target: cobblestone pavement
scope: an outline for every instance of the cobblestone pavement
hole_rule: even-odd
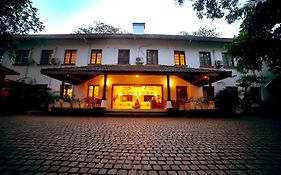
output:
[[[0,117],[0,174],[124,174],[155,175],[216,174],[281,174],[281,123],[273,120],[247,117],[234,119],[186,118],[115,118],[101,117],[97,118],[85,117],[50,117],[28,116],[17,116],[13,117]]]

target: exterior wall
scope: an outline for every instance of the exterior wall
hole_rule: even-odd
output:
[[[13,65],[13,63],[5,53],[2,63],[6,66],[11,68],[21,73],[21,76],[7,76],[8,79],[16,80],[25,77],[32,77],[39,84],[46,84],[55,91],[59,91],[60,84],[61,82],[52,78],[40,74],[40,70],[43,68],[62,67],[66,65],[61,65],[64,61],[65,50],[70,49],[77,49],[77,53],[76,66],[85,66],[89,64],[91,49],[102,49],[102,64],[118,64],[118,49],[130,49],[130,65],[136,64],[135,61],[136,57],[142,57],[144,60],[144,64],[146,64],[146,52],[148,49],[153,50],[158,50],[158,64],[163,65],[174,65],[174,51],[177,50],[185,51],[186,65],[189,67],[198,68],[200,67],[199,58],[199,51],[210,52],[213,66],[215,60],[222,60],[222,55],[221,53],[225,51],[221,43],[190,41],[162,40],[129,39],[106,39],[86,40],[78,39],[58,40],[52,39],[54,40],[32,40],[21,42],[21,49],[31,49],[30,58],[34,60],[35,64],[27,66]],[[41,56],[41,51],[50,49],[54,50],[54,57],[59,59],[61,64],[59,65],[39,65]],[[215,86],[215,92],[217,92],[223,88],[229,86],[235,86],[235,78],[228,78],[212,84]],[[128,82],[140,81],[141,77],[137,80],[133,79],[119,78],[117,83],[113,75],[108,76],[109,82],[121,84],[123,81]],[[188,94],[193,94],[198,97],[202,96],[201,88],[192,85],[188,85],[195,88],[188,88]],[[80,89],[86,89],[84,86],[90,83],[96,83],[90,81],[102,81],[100,76],[81,85],[74,87],[74,91],[78,91]],[[172,77],[175,81],[177,85],[186,84],[186,82],[176,77]],[[165,80],[165,76],[164,76],[160,80],[162,85]],[[76,95],[81,97],[85,94],[76,93]],[[171,87],[171,92],[175,91],[174,87]],[[147,83],[149,84],[150,80],[148,76]],[[173,92],[172,95],[172,99],[175,99]],[[238,73],[232,70],[236,76]],[[100,93],[102,89],[100,85]],[[164,92],[166,92],[165,87],[164,88]]]

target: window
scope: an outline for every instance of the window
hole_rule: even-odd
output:
[[[90,64],[101,64],[102,54],[102,50],[97,50],[93,49],[91,52]]]
[[[29,60],[28,61],[29,55],[29,50],[19,50],[17,54],[17,56],[15,62],[16,65],[27,65]]]
[[[230,55],[226,53],[222,53],[222,57],[223,65],[224,68],[234,68],[234,60]]]
[[[203,89],[203,97],[207,99],[212,99],[210,100],[214,99],[214,88],[212,85],[210,93],[210,98],[209,95],[209,86],[204,86]]]
[[[51,61],[51,59],[53,56],[53,50],[42,50],[40,64],[43,65],[49,65]]]
[[[210,52],[199,52],[200,66],[201,67],[211,67],[211,57]]]
[[[97,85],[89,85],[88,88],[88,92],[87,96],[90,97],[94,98],[98,98],[99,92],[99,86]]]
[[[77,50],[66,50],[65,53],[64,64],[67,65],[75,65],[77,54]]]
[[[118,58],[118,64],[129,64],[129,60],[130,50],[124,49],[119,49]]]
[[[174,55],[175,65],[186,65],[185,60],[185,52],[183,51],[174,51]]]
[[[147,50],[147,64],[158,64],[158,50]]]
[[[66,85],[64,86],[63,97],[66,98],[71,98],[72,96],[72,85]]]

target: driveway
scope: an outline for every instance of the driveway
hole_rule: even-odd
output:
[[[102,117],[69,117],[25,116],[11,116],[9,117],[0,117],[0,174],[117,174],[127,174],[172,175],[197,174],[201,175],[208,174],[279,174],[281,170],[281,125],[278,121],[253,117],[247,117],[231,119],[215,118],[138,118],[120,117],[116,118]]]

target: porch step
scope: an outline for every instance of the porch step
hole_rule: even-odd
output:
[[[152,116],[150,117],[155,116],[153,117],[160,116],[168,116],[168,114],[167,110],[160,109],[158,110],[159,109],[151,110],[122,110],[106,109],[108,110],[104,111],[104,115],[111,116],[141,116],[145,117],[146,116]]]

